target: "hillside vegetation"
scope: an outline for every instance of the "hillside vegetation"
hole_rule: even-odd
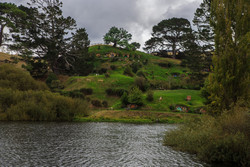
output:
[[[92,106],[95,108],[104,108],[111,107],[114,109],[123,109],[120,98],[124,91],[127,92],[134,87],[139,87],[143,93],[143,101],[144,105],[140,109],[154,111],[176,111],[176,106],[184,106],[188,108],[190,112],[199,112],[198,109],[202,107],[204,101],[200,95],[200,90],[193,90],[199,87],[190,77],[191,72],[188,68],[181,66],[181,60],[160,57],[138,51],[131,51],[106,45],[96,45],[89,48],[89,53],[96,57],[95,60],[95,66],[94,73],[87,76],[74,76],[70,77],[65,81],[63,83],[64,89],[60,91],[66,94],[69,92],[80,92],[84,89],[92,89],[91,93],[84,96],[88,101],[98,100],[101,104],[103,101],[107,102],[108,106],[98,106],[100,107]],[[153,91],[153,101],[147,101],[147,92],[151,90]],[[191,96],[192,100],[190,101],[186,100],[187,96]],[[113,92],[120,91],[120,93],[107,93],[112,90]]]
[[[48,88],[45,83],[34,80],[28,73],[21,70],[17,68],[12,65],[4,64],[0,66],[0,120],[29,121],[69,121],[74,119],[77,115],[82,116],[87,115],[87,106],[85,102],[80,100],[74,99],[50,92]]]

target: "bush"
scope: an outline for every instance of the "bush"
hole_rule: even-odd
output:
[[[113,70],[113,71],[117,69],[117,66],[113,65],[110,66],[111,70]]]
[[[129,92],[128,98],[128,102],[131,104],[135,104],[139,106],[143,106],[143,98],[142,93],[140,89],[136,87],[132,88]]]
[[[83,93],[78,90],[75,90],[71,91],[61,92],[61,95],[66,96],[73,98],[78,98],[85,99],[85,97]]]
[[[146,96],[147,101],[152,102],[154,99],[153,95],[154,95],[153,91],[149,91],[147,94],[147,98]]]
[[[110,74],[109,73],[105,73],[105,78],[109,78],[110,76]]]
[[[131,77],[135,76],[134,75],[132,71],[131,67],[127,66],[125,69],[123,74],[126,75],[130,76]]]
[[[124,93],[125,92],[127,92],[127,90],[123,89],[115,89],[110,88],[106,89],[106,94],[109,96],[117,96],[121,97]]]
[[[197,154],[198,157],[203,160],[210,163],[226,163],[231,164],[237,166],[249,166],[250,164],[249,160],[250,152],[250,127],[249,123],[250,119],[249,112],[249,107],[242,106],[236,105],[232,110],[224,112],[221,116],[217,117],[207,116],[209,115],[203,115],[203,117],[198,117],[194,118],[178,129],[167,133],[164,140],[164,144],[171,146],[179,150],[186,151]]]
[[[0,108],[1,108],[0,112],[6,114],[6,120],[21,121],[19,120],[26,121],[69,121],[74,120],[75,116],[79,115],[83,116],[88,114],[87,104],[83,100],[73,99],[68,97],[64,97],[47,91],[35,91],[31,90],[27,91],[19,91],[7,89],[0,89]],[[8,101],[8,106],[5,105],[6,101]]]
[[[165,68],[171,68],[175,65],[172,63],[168,63],[170,62],[166,63],[159,63],[158,65]]]
[[[135,73],[142,67],[142,64],[138,62],[135,62],[131,64],[132,71]]]
[[[135,80],[135,86],[137,86],[140,90],[144,92],[148,89],[150,85],[149,84],[146,80],[145,78],[141,77],[137,77]]]
[[[98,107],[102,107],[102,104],[100,100],[92,100],[91,103],[93,106]]]
[[[128,93],[126,92],[125,91],[121,97],[121,99],[122,107],[128,106],[127,105],[129,104],[128,99]]]
[[[50,73],[47,78],[46,80],[46,84],[51,88],[51,84],[53,80],[58,80],[57,76],[55,75],[57,74],[51,73]]]
[[[3,88],[9,88],[15,90],[25,91],[30,90],[48,90],[48,88],[45,83],[34,80],[29,74],[29,73],[22,70],[16,68],[12,65],[6,64],[2,65],[0,65],[0,87]]]
[[[93,89],[91,88],[81,88],[80,91],[82,93],[85,95],[92,95],[93,93]]]
[[[102,101],[102,106],[106,108],[108,107],[108,102],[106,101]]]
[[[136,75],[140,77],[142,77],[146,78],[146,74],[142,71],[141,70],[137,71]]]
[[[106,68],[101,68],[98,72],[99,74],[103,74],[107,72],[108,69]]]

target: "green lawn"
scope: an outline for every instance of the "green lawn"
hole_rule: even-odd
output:
[[[200,91],[198,90],[191,90],[182,89],[178,90],[158,90],[154,91],[154,101],[149,103],[148,101],[147,104],[147,108],[151,109],[152,110],[157,110],[164,111],[162,110],[170,111],[169,106],[172,105],[184,105],[190,107],[191,111],[192,110],[196,108],[204,106],[203,105],[204,100],[200,95]],[[191,101],[186,101],[187,96],[191,96]],[[159,98],[162,97],[162,99],[160,102]]]

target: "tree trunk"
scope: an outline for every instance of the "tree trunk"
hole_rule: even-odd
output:
[[[115,43],[114,41],[113,47],[116,47],[117,45],[116,41]]]
[[[3,30],[5,26],[3,25],[1,25],[0,32],[0,46],[2,46],[3,40]]]
[[[174,41],[172,47],[173,59],[176,59],[176,43]]]

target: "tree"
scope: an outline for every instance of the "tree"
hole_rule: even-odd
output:
[[[69,50],[71,51],[67,54],[71,55],[68,57],[71,58],[72,63],[68,62],[65,62],[69,65],[67,66],[72,66],[74,72],[81,75],[87,75],[92,71],[94,67],[93,62],[94,56],[92,56],[88,53],[88,49],[90,42],[90,41],[88,38],[88,34],[87,34],[85,29],[83,28],[76,30],[76,33],[73,34]]]
[[[122,47],[126,47],[128,44],[128,40],[129,42],[132,38],[132,35],[129,33],[124,29],[123,28],[111,27],[108,33],[105,34],[103,39],[106,44],[114,43],[113,44],[113,46],[116,47],[118,45]]]
[[[249,89],[250,77],[249,73],[250,69],[249,56],[250,51],[249,48],[250,39],[249,6],[249,1],[245,0],[240,0],[236,1],[228,0],[220,1],[222,0],[213,0],[211,5],[213,20],[212,24],[215,31],[215,53],[213,61],[215,68],[214,66],[213,72],[209,74],[208,83],[206,89],[209,95],[208,99],[211,102],[208,106],[211,113],[219,114],[225,109],[229,109],[234,104],[243,99],[247,103],[249,100],[249,96],[250,94]]]
[[[7,34],[4,34],[4,30],[7,26],[11,32],[16,32],[17,30],[17,24],[15,23],[18,23],[21,17],[25,17],[26,15],[26,13],[19,9],[15,4],[9,3],[4,3],[0,2],[0,45],[1,47],[5,39],[7,38]]]
[[[205,52],[208,51],[210,52],[214,50],[214,33],[213,28],[210,24],[211,19],[212,21],[211,15],[211,11],[210,13],[211,7],[211,0],[203,0],[203,1],[200,5],[200,7],[196,9],[196,11],[194,15],[193,22],[194,26],[198,29],[195,32],[196,37],[200,47],[203,53],[207,53]]]
[[[130,45],[131,50],[135,51],[135,50],[139,49],[141,45],[139,44],[141,43],[134,42],[133,41]]]
[[[192,32],[192,31],[190,23],[187,19],[181,18],[170,18],[172,19],[163,20],[159,23],[153,27],[153,29],[152,38],[145,42],[145,49],[148,50],[152,50],[152,48],[153,48],[159,51],[160,50],[169,50],[170,48],[173,50],[171,50],[173,54],[173,58],[176,58],[176,54],[180,49],[184,49],[186,48],[182,48],[183,43],[187,41],[187,34],[193,33]]]
[[[13,47],[19,51],[21,55],[37,55],[38,57],[47,61],[50,69],[54,72],[60,72],[68,67],[61,68],[63,64],[67,64],[70,54],[68,54],[69,50],[67,50],[71,37],[67,36],[68,32],[76,28],[75,20],[70,17],[65,18],[62,14],[62,9],[61,11],[62,3],[58,0],[31,0],[31,3],[29,7],[20,6],[19,8],[27,13],[27,17],[22,20],[22,26],[19,28],[21,33],[16,34],[12,35],[16,43]]]
[[[143,98],[142,91],[137,87],[132,88],[129,92],[128,98],[128,102],[131,104],[135,104],[139,106],[143,106]]]

